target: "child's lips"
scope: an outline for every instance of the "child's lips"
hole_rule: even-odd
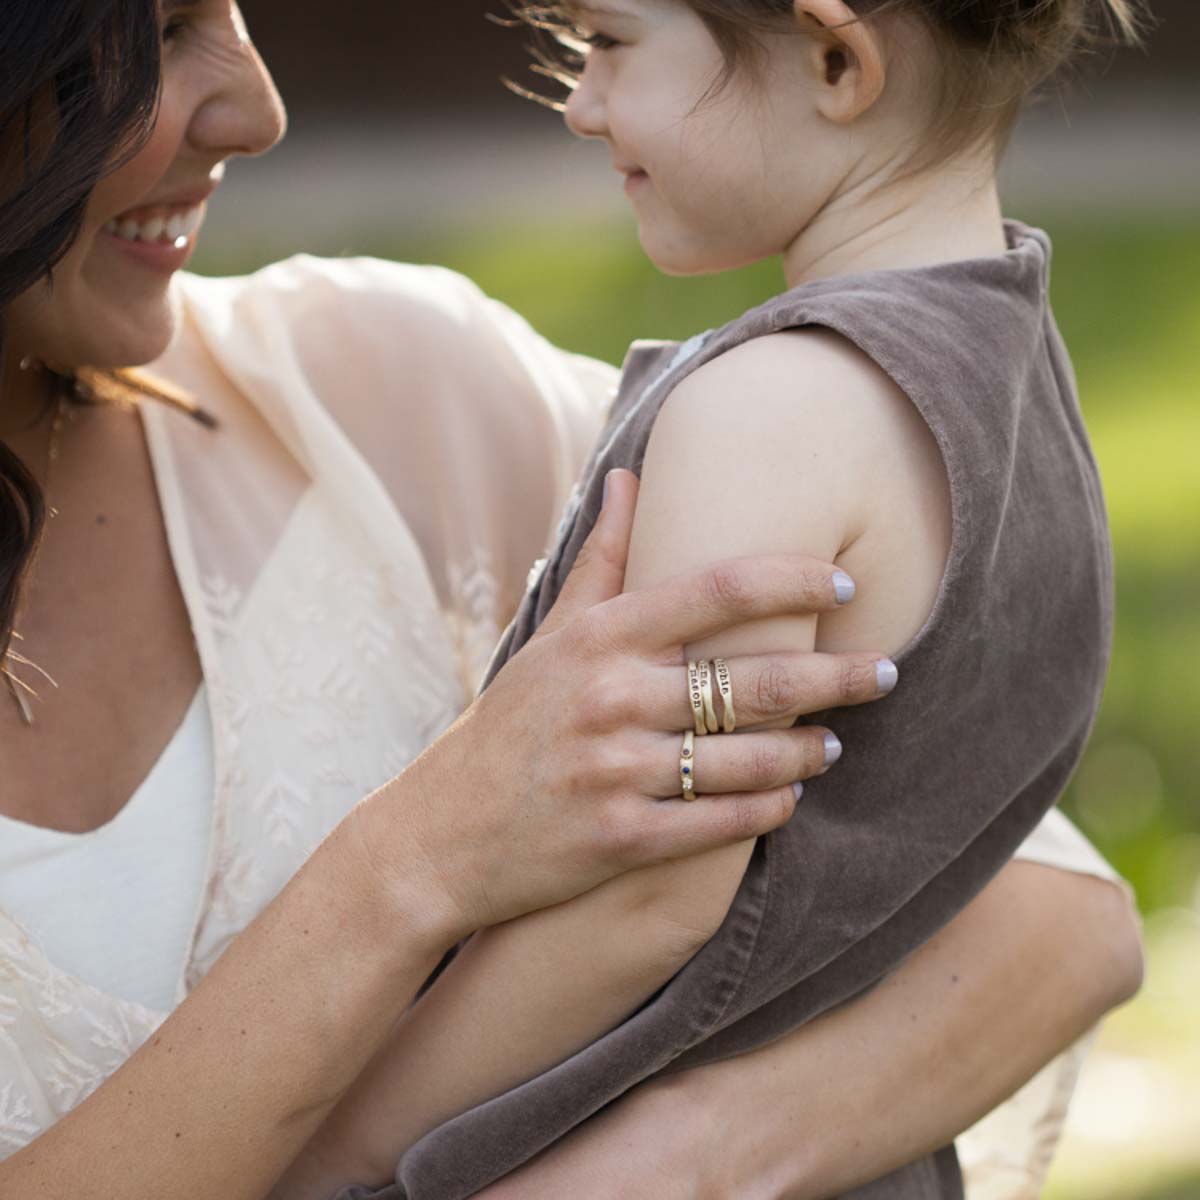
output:
[[[625,175],[625,190],[628,192],[648,181],[648,174],[643,170],[639,168],[633,168],[629,169],[624,169],[622,173]]]

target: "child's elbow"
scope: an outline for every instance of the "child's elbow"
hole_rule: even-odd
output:
[[[1066,875],[1072,886],[1063,910],[1070,913],[1069,923],[1061,931],[1062,944],[1058,953],[1061,968],[1073,981],[1074,996],[1085,1028],[1097,1024],[1109,1011],[1131,1000],[1142,986],[1145,970],[1140,918],[1128,891],[1114,882],[1089,875]]]
[[[1101,990],[1098,999],[1106,1012],[1131,1000],[1141,989],[1145,976],[1145,957],[1140,917],[1128,892],[1114,884],[1095,889],[1089,923],[1092,933],[1102,951],[1103,968],[1099,982]]]
[[[665,958],[670,959],[677,969],[685,964],[715,935],[725,921],[739,888],[755,843],[751,841],[652,870],[638,898],[638,915],[645,928],[654,931],[652,935]]]

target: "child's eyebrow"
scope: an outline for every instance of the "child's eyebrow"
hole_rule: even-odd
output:
[[[592,0],[571,0],[563,6],[571,13],[617,17],[627,17],[633,15],[626,10],[603,3],[592,2]]]

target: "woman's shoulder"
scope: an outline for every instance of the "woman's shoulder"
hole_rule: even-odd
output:
[[[446,350],[455,341],[492,326],[493,321],[489,299],[467,277],[443,267],[398,263],[369,257],[324,258],[301,254],[273,263],[245,276],[209,277],[183,273],[176,279],[176,291],[185,310],[201,320],[228,321],[240,316],[301,331],[352,337],[357,342],[370,342],[374,336],[393,336],[398,322],[414,335],[405,340],[413,349]]]
[[[214,343],[256,345],[275,354],[287,351],[322,375],[341,376],[348,368],[379,385],[439,380],[446,386],[457,380],[469,386],[443,389],[443,401],[474,395],[512,397],[513,393],[532,390],[553,407],[583,410],[583,420],[594,433],[602,403],[607,401],[616,382],[612,367],[554,348],[510,308],[487,295],[467,276],[440,266],[402,263],[370,257],[324,258],[300,254],[243,276],[216,278],[185,274],[176,278],[177,298],[185,317],[180,335],[187,338],[189,325]],[[481,380],[492,385],[479,392]]]
[[[386,490],[418,539],[436,577],[450,572],[469,580],[482,555],[504,582],[504,594],[522,589],[531,562],[540,554],[600,425],[616,375],[609,367],[563,352],[541,337],[517,315],[454,270],[367,258],[325,259],[301,255],[238,278],[180,277],[177,295],[182,311],[176,345],[160,366],[168,379],[222,379],[251,407],[280,414],[285,425],[302,416],[316,437],[336,431],[345,436]]]

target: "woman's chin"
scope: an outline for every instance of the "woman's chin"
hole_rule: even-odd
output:
[[[37,357],[62,370],[78,367],[110,368],[143,366],[163,356],[175,335],[175,319],[168,309],[131,318],[132,314],[122,314],[123,319],[110,322],[99,320],[91,325],[90,335],[67,346],[49,347]]]
[[[163,355],[174,338],[175,320],[172,307],[166,302],[141,311],[124,312],[110,322],[98,322],[95,334],[84,343],[70,348],[69,365],[76,367],[84,366],[101,369],[142,366],[155,361]]]

